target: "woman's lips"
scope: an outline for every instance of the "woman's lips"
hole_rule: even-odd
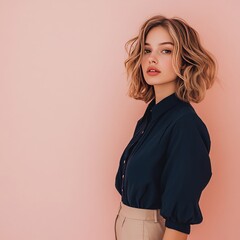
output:
[[[154,71],[150,71],[146,73],[150,76],[155,76],[161,73],[159,72]]]
[[[155,66],[151,65],[149,66],[148,66],[147,70],[147,74],[150,76],[155,76],[159,74],[161,71]]]

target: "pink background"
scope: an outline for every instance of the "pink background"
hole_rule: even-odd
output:
[[[46,0],[33,1],[1,0],[0,5],[0,187],[0,240],[101,240],[114,240],[114,221],[119,206],[120,196],[114,186],[115,177],[121,153],[130,139],[137,120],[142,116],[146,106],[144,102],[134,100],[127,97],[127,83],[123,62],[126,56],[124,45],[127,40],[135,35],[144,20],[155,14],[163,14],[169,17],[178,16],[183,18],[199,32],[203,44],[218,58],[219,70],[218,75],[220,79],[208,93],[203,102],[193,105],[208,127],[212,139],[211,155],[213,175],[210,183],[202,195],[200,204],[204,218],[202,224],[192,226],[190,240],[223,240],[240,238],[239,184],[240,180],[239,171],[240,102],[239,55],[240,48],[239,15],[239,1],[210,0],[195,1],[147,0],[108,1]]]

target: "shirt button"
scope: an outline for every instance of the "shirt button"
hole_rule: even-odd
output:
[[[125,159],[123,163],[125,164],[126,160]]]
[[[123,188],[121,190],[123,193]]]
[[[122,178],[124,178],[124,174],[123,173]]]
[[[141,133],[142,135],[144,133],[144,129]]]

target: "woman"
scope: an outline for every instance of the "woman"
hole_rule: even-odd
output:
[[[212,175],[211,164],[209,155],[211,140],[206,125],[196,113],[189,101],[198,103],[204,99],[206,91],[214,84],[216,69],[216,61],[200,44],[198,33],[183,20],[179,18],[168,18],[158,15],[150,18],[142,26],[138,36],[128,41],[125,47],[130,46],[128,51],[129,55],[125,62],[128,78],[130,77],[129,96],[149,103],[143,116],[138,120],[132,138],[122,154],[115,180],[115,186],[121,197],[119,210],[115,220],[115,239],[120,240],[187,240],[190,233],[190,224],[200,224],[203,219],[199,204],[201,193],[208,183]]]

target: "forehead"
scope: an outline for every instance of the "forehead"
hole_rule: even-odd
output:
[[[157,27],[152,28],[148,33],[146,37],[145,44],[147,43],[151,45],[157,45],[163,42],[169,42],[173,43],[173,39],[172,38],[166,29],[161,26],[157,26]]]

